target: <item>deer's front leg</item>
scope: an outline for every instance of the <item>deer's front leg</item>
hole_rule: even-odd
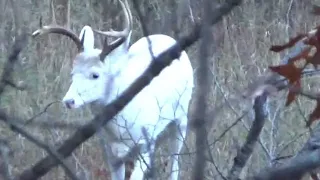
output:
[[[114,165],[111,161],[111,164],[109,160],[109,168],[111,175],[111,179],[114,180],[124,180],[125,178],[125,164],[123,163],[119,164],[121,165],[114,166]]]
[[[117,143],[112,143],[108,144],[104,144],[105,148],[104,148],[106,156],[107,162],[111,176],[111,180],[124,180],[125,178],[125,164],[120,158],[120,153],[118,152],[119,148]]]
[[[142,150],[141,148],[136,162],[135,163],[134,169],[131,175],[130,180],[141,180],[145,179],[149,180],[154,178],[154,170],[153,164],[155,148],[155,143],[153,142],[149,143],[151,144],[143,143],[145,144],[141,144]]]

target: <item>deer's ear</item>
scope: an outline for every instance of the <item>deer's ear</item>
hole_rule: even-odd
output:
[[[132,31],[128,34],[128,35],[124,42],[122,43],[124,44],[122,44],[113,50],[111,53],[120,54],[122,54],[127,53],[130,46],[130,43]]]
[[[84,52],[88,51],[92,51],[90,50],[94,49],[94,36],[93,31],[91,27],[86,25],[86,26],[83,27],[79,35],[79,38],[83,44]]]

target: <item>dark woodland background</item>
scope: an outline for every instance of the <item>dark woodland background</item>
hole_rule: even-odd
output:
[[[242,4],[234,9],[219,22],[210,28],[212,37],[209,42],[209,82],[210,92],[206,99],[208,106],[208,118],[213,120],[206,125],[208,149],[204,174],[205,179],[222,179],[228,175],[238,151],[245,141],[254,118],[254,110],[243,116],[251,102],[239,98],[250,83],[265,75],[269,66],[279,64],[286,54],[269,52],[270,45],[285,43],[291,37],[300,32],[306,32],[320,23],[320,18],[309,14],[313,4],[320,4],[320,1],[282,0],[243,0]],[[8,87],[1,97],[1,108],[10,114],[29,122],[23,128],[52,147],[57,147],[81,125],[91,120],[93,116],[88,107],[76,110],[68,110],[60,103],[49,104],[61,100],[70,85],[72,59],[76,52],[76,48],[71,40],[62,36],[53,34],[29,42],[20,56],[13,73],[14,81],[27,84],[26,90],[18,90]],[[123,15],[118,0],[23,0],[0,0],[0,68],[6,60],[13,42],[20,30],[31,32],[39,28],[39,20],[41,16],[43,25],[56,24],[70,28],[78,34],[85,24],[101,30],[121,29]],[[268,99],[266,120],[253,152],[240,175],[241,179],[258,173],[266,167],[277,167],[299,152],[310,136],[310,129],[305,128],[305,119],[312,109],[314,102],[302,97],[288,107],[284,107],[286,92],[284,91]],[[203,17],[202,5],[206,0],[138,0],[139,7],[144,15],[144,21],[150,34],[161,33],[177,38],[191,31],[194,24],[201,21]],[[12,152],[9,156],[9,173],[16,176],[47,155],[44,150],[36,146],[24,137],[10,130],[6,124],[1,122],[0,127],[0,138],[8,142],[8,146]],[[94,137],[82,144],[67,160],[79,176],[89,179],[107,179],[108,174],[98,139]],[[192,179],[196,145],[195,131],[189,131],[182,154],[180,178],[184,180]],[[187,49],[194,71],[197,84],[200,45],[198,41]],[[134,28],[131,40],[132,43],[143,36],[140,21],[134,8],[132,1],[128,0],[134,17]],[[63,168],[54,168],[40,179],[68,179]],[[159,179],[165,179],[167,175],[163,171],[165,159],[161,154],[167,150],[163,146],[158,152],[159,167],[157,172]],[[315,90],[320,87],[315,76],[303,82],[306,90]],[[102,37],[96,34],[96,47],[101,47]],[[196,113],[194,103],[191,103],[190,116]],[[200,89],[196,85],[195,94]],[[235,121],[237,124],[228,129]],[[217,4],[225,1],[216,0]]]

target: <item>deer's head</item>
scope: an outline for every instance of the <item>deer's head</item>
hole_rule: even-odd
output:
[[[71,74],[72,76],[72,82],[67,92],[63,98],[64,105],[69,108],[78,108],[85,104],[106,99],[108,88],[108,84],[114,77],[120,69],[119,65],[115,65],[120,58],[126,58],[127,50],[129,44],[132,28],[132,17],[127,0],[124,3],[120,0],[119,1],[120,3],[125,15],[125,28],[121,31],[116,31],[112,30],[108,31],[102,31],[93,29],[89,26],[84,26],[79,35],[78,36],[70,30],[59,26],[45,26],[33,32],[32,36],[34,37],[45,34],[54,33],[64,35],[72,39],[76,44],[78,51],[73,61],[73,66]],[[94,48],[94,32],[108,37],[115,37],[118,38],[109,44],[105,38],[102,50]]]

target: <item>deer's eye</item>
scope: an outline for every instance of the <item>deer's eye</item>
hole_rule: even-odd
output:
[[[91,79],[98,79],[99,78],[99,74],[97,73],[91,73],[90,76]]]

